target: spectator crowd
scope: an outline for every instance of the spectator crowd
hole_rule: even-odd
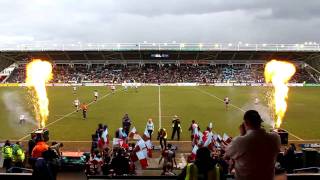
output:
[[[176,152],[178,147],[167,141],[167,130],[164,128],[159,128],[156,139],[159,141],[160,146],[155,146],[152,140],[152,137],[155,131],[152,119],[148,119],[144,131],[139,133],[135,127],[130,127],[134,124],[127,113],[122,119],[122,126],[115,130],[114,136],[111,136],[107,125],[99,124],[92,136],[91,150],[85,161],[85,174],[91,175],[128,176],[137,175],[139,170],[143,171],[150,166],[150,159],[154,157],[156,151],[161,152],[157,155],[160,156],[158,163],[162,169],[161,175],[166,176],[175,176],[179,179],[226,179],[227,175],[234,174],[237,179],[273,179],[276,170],[283,170],[291,174],[295,168],[296,150],[295,145],[290,145],[283,154],[280,151],[280,136],[274,132],[267,132],[262,126],[263,121],[257,111],[253,110],[249,110],[244,115],[244,121],[239,127],[239,136],[233,138],[225,134],[221,135],[215,132],[211,123],[202,130],[196,120],[192,120],[189,127],[191,143],[190,146],[190,153],[187,158],[187,163],[185,167],[179,167],[176,158]],[[61,150],[63,143],[52,142],[49,147],[44,134],[33,134],[31,139],[28,143],[28,150],[25,152],[20,142],[13,144],[7,139],[2,148],[3,166],[9,172],[20,172],[12,168],[25,168],[26,160],[33,169],[33,175],[35,179],[56,179],[61,163],[62,155]],[[174,140],[177,133],[181,131],[181,122],[178,116],[174,116],[172,122],[172,132],[171,140]],[[183,168],[181,174],[176,174],[175,168]]]
[[[74,82],[78,83],[89,82],[111,83],[112,82],[120,83],[133,79],[137,82],[144,83],[225,83],[229,82],[234,83],[264,83],[264,64],[236,64],[230,65],[226,64],[210,65],[201,65],[183,64],[179,65],[167,64],[157,65],[159,64],[133,65],[124,65],[120,64],[102,65],[93,64],[93,65],[82,64],[70,65],[66,64],[62,65],[54,65],[53,72],[54,75],[52,83],[65,83]],[[297,72],[291,80],[291,82],[314,82],[314,78],[304,69],[298,66]],[[6,82],[25,82],[25,66],[20,65],[9,78]]]

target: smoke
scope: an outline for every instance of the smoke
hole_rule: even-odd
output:
[[[271,105],[270,107],[270,96],[272,95],[272,91],[268,88],[266,90],[260,91],[254,90],[256,91],[251,92],[251,98],[252,100],[246,103],[242,108],[242,109],[246,111],[249,110],[254,110],[258,111],[265,124],[270,125],[268,126],[274,127],[275,124],[274,119],[274,115],[273,110]],[[258,98],[259,101],[256,105],[255,101],[255,98]],[[264,96],[261,95],[263,94]]]
[[[12,91],[2,92],[2,99],[5,106],[5,108],[8,112],[7,115],[7,119],[8,123],[12,130],[19,131],[19,133],[24,133],[29,131],[31,126],[33,127],[38,125],[37,121],[36,121],[26,109],[23,102],[21,101],[25,98],[21,98],[21,97],[18,92]],[[26,119],[26,123],[21,125],[19,123],[19,119],[20,115],[24,115]]]
[[[274,123],[275,123],[270,112],[270,108],[267,106],[260,103],[258,104],[254,104],[254,102],[253,102],[249,104],[246,104],[242,109],[246,110],[244,111],[250,110],[254,110],[258,111],[265,124],[270,125],[272,127],[274,127]]]

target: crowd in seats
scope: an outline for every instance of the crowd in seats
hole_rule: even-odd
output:
[[[233,139],[226,134],[220,135],[213,131],[213,126],[211,122],[205,129],[202,133],[200,127],[195,120],[192,120],[189,130],[191,133],[190,154],[187,159],[188,165],[183,168],[182,172],[178,177],[173,168],[177,168],[176,155],[177,147],[169,143],[157,149],[161,150],[159,164],[161,164],[162,170],[161,175],[166,176],[176,176],[180,179],[184,179],[188,176],[195,175],[191,171],[197,170],[197,175],[201,174],[210,179],[226,179],[227,175],[238,173],[236,164],[239,160],[237,151],[245,146],[252,151],[251,145],[234,143],[237,138],[239,143],[243,143],[244,140],[239,141],[239,138],[245,138],[253,136],[249,138],[256,138],[252,131],[266,133],[259,123],[259,129],[248,129],[251,127],[244,123],[239,127],[240,133],[238,137]],[[132,176],[137,175],[137,169],[145,170],[149,165],[145,157],[140,159],[139,152],[146,151],[148,159],[152,157],[152,151],[156,149],[151,142],[154,125],[150,126],[153,120],[149,118],[144,132],[139,138],[134,138],[137,133],[135,128],[131,126],[132,122],[128,114],[125,114],[122,120],[122,127],[116,130],[114,138],[111,142],[110,139],[108,125],[99,124],[92,136],[92,141],[91,150],[86,160],[85,173],[89,175],[128,176]],[[33,168],[33,176],[44,179],[49,178],[55,179],[57,175],[61,158],[61,153],[60,149],[64,144],[54,142],[49,146],[42,135],[37,134],[32,137],[28,144],[29,149],[27,152],[28,161]],[[277,145],[271,145],[267,142],[260,143],[260,146],[267,143],[268,150],[260,149],[256,149],[254,153],[252,152],[249,157],[254,156],[258,156],[256,160],[251,159],[252,163],[255,163],[265,155],[260,153],[269,153],[273,151],[276,156],[276,163],[273,165],[277,172],[282,172],[293,173],[297,165],[296,147],[292,144],[282,153],[279,153],[280,148],[280,137]],[[4,167],[8,169],[13,165],[17,167],[24,167],[24,152],[20,143],[18,142],[14,145],[7,141],[2,149],[4,160]],[[174,115],[173,124],[181,121],[175,121],[179,118]],[[259,117],[259,122],[262,122],[260,116],[253,114],[253,118]],[[254,110],[250,110],[245,113],[244,118],[246,122],[246,114]],[[173,132],[171,140],[175,135]],[[148,148],[147,142],[151,144]],[[158,136],[157,140],[161,140]]]
[[[62,83],[75,82],[79,83],[84,82],[106,82],[104,83],[116,82],[120,83],[134,79],[136,82],[147,83],[180,83],[178,82],[190,83],[194,82],[201,83],[224,83],[228,82],[237,83],[264,83],[264,64],[236,64],[230,65],[226,64],[210,65],[204,65],[182,64],[178,65],[170,64],[164,64],[160,65],[156,64],[147,64],[143,65],[135,64],[124,65],[120,64],[100,65],[95,64],[91,65],[85,64],[78,64],[70,65],[66,64],[62,65],[54,65],[53,71],[54,77],[51,82],[56,83]],[[314,82],[314,80],[308,72],[303,67],[298,67],[295,75],[290,81],[299,83],[306,82]],[[25,78],[25,66],[21,65],[16,69],[7,81],[8,82],[24,82]]]

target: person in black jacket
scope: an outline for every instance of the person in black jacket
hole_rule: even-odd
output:
[[[122,124],[123,128],[127,135],[128,135],[130,130],[131,124],[131,120],[128,115],[129,114],[125,114],[123,118],[122,119]]]
[[[111,169],[113,169],[115,175],[128,175],[129,173],[129,159],[125,157],[125,153],[123,149],[120,148],[117,152],[116,155],[117,156],[113,158],[111,164]]]
[[[180,118],[179,120],[178,116],[175,115],[172,121],[172,126],[173,130],[172,133],[171,140],[173,140],[176,133],[177,133],[178,138],[178,142],[180,139],[181,125]]]

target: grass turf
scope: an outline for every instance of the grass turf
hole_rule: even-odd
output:
[[[263,115],[268,115],[268,109],[264,97],[268,90],[264,87],[160,87],[140,87],[136,93],[134,89],[130,89],[126,92],[120,86],[115,94],[110,94],[111,92],[107,87],[79,87],[75,96],[71,87],[48,87],[48,94],[50,102],[49,108],[50,114],[47,124],[50,131],[50,138],[54,140],[77,141],[90,140],[91,135],[95,130],[98,123],[108,124],[112,136],[117,128],[121,126],[121,120],[124,114],[128,113],[138,131],[143,132],[147,119],[151,117],[154,121],[156,128],[158,128],[159,122],[159,92],[160,90],[161,108],[161,123],[168,131],[170,139],[171,133],[171,122],[172,116],[177,115],[182,119],[182,140],[189,140],[190,133],[187,131],[192,119],[195,119],[203,130],[210,122],[213,122],[214,130],[222,134],[225,132],[232,136],[238,135],[238,126],[242,122],[243,110],[252,109],[258,109]],[[319,112],[320,103],[319,88],[315,87],[297,87],[290,89],[289,96],[288,110],[282,128],[286,129],[297,136],[305,140],[312,139],[320,139],[319,123],[320,111]],[[0,103],[1,107],[0,126],[0,139],[18,139],[26,135],[33,129],[37,127],[37,123],[31,123],[34,116],[28,92],[26,88],[16,87],[2,87],[0,90]],[[75,109],[73,105],[73,100],[77,97],[83,102],[90,103],[93,99],[93,92],[96,88],[99,92],[99,100],[91,104],[89,107],[87,120],[82,120],[82,113],[78,112],[72,113]],[[19,116],[22,112],[24,114],[29,113],[30,117],[25,125],[19,125]],[[222,100],[227,95],[234,106],[226,110]],[[254,97],[261,99],[259,105],[254,105]],[[70,115],[63,118],[63,116],[70,113]],[[268,128],[268,124],[264,125]]]

